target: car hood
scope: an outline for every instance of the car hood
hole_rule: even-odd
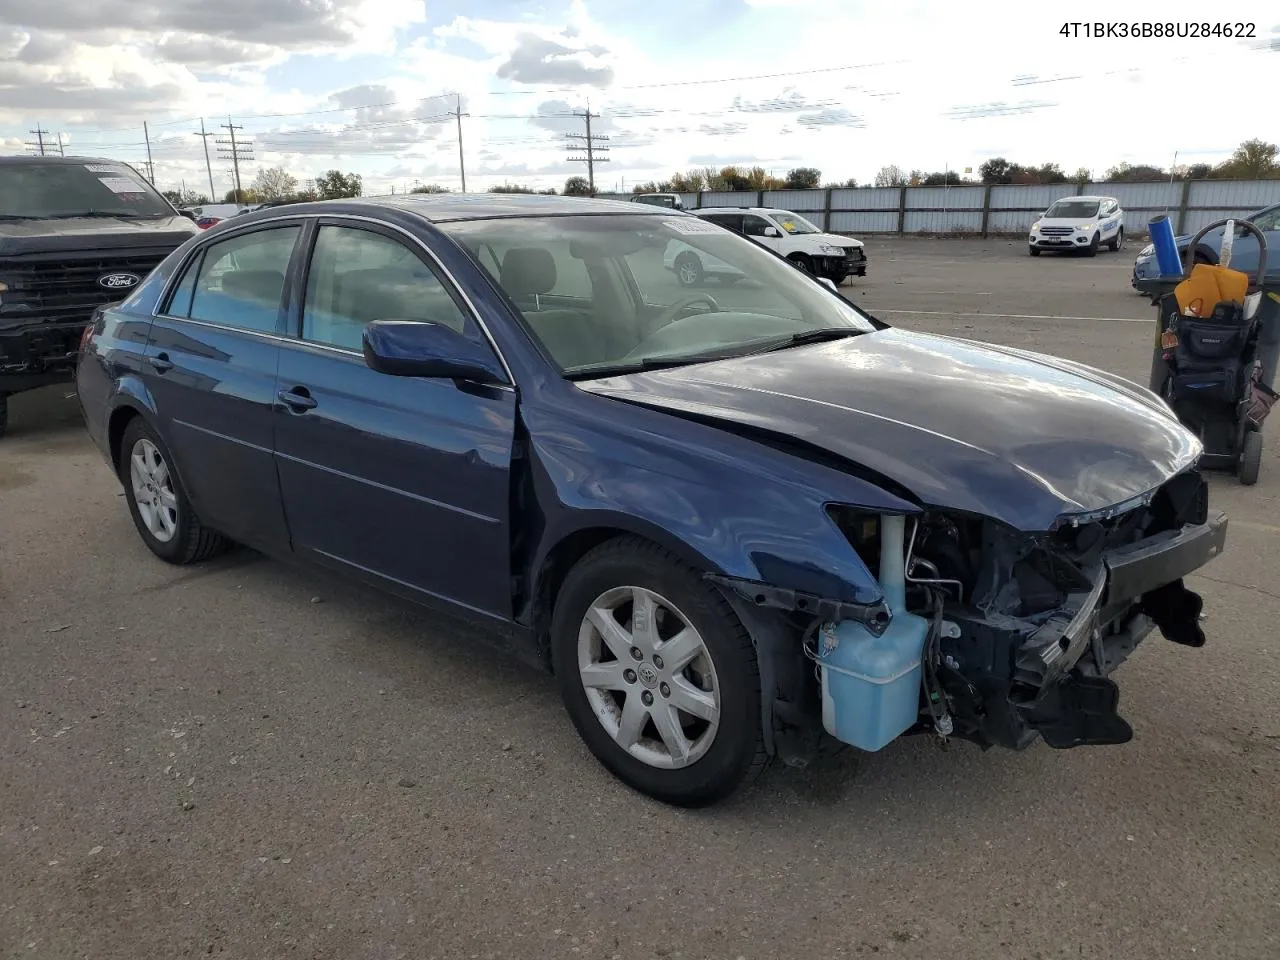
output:
[[[165,246],[175,248],[200,231],[194,222],[180,214],[156,219],[73,218],[65,219],[0,221],[0,256],[78,250],[91,246],[95,249],[114,250],[125,248]]]
[[[1105,511],[1145,495],[1198,459],[1202,445],[1154,394],[1126,380],[1066,360],[952,338],[886,329],[844,340],[727,360],[576,383],[595,394],[799,440],[907,489],[924,505],[985,515],[1025,531],[1047,530],[1063,517]]]
[[[864,242],[848,237],[824,233],[816,235],[808,235],[805,239],[811,239],[821,243],[844,247],[862,247]]]

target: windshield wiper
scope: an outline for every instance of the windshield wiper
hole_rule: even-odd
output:
[[[760,348],[746,355],[760,354],[802,345],[843,339],[869,332],[860,329],[848,327],[836,327],[811,330],[790,335],[784,338],[773,340]]]
[[[621,362],[580,367],[566,371],[564,377],[570,380],[590,379],[670,368],[712,361],[729,359],[736,355],[718,353],[714,354],[700,354],[675,357],[653,357]]]
[[[143,215],[129,211],[110,212],[108,211],[92,210],[80,212],[50,215],[42,219],[69,219],[92,218],[108,218],[141,219]]]

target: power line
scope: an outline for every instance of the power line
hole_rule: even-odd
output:
[[[564,134],[565,139],[572,144],[571,149],[585,149],[585,156],[568,156],[568,160],[574,162],[583,162],[587,163],[589,189],[593,196],[595,192],[594,175],[594,167],[596,162],[608,162],[608,146],[597,146],[597,143],[605,143],[610,138],[600,135],[593,135],[591,131],[591,120],[600,116],[599,114],[592,114],[589,107],[581,113],[573,114],[585,120],[585,134]]]

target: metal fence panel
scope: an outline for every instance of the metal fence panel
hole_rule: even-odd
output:
[[[905,217],[904,232],[909,233],[943,234],[962,233],[980,233],[982,224],[982,214],[980,210],[948,211],[937,210],[917,211],[908,210]]]
[[[898,216],[896,210],[877,212],[833,212],[830,216],[830,221],[826,229],[836,233],[857,237],[863,234],[888,233],[896,233]]]
[[[1005,234],[1028,233],[1031,225],[1040,216],[1039,212],[1012,210],[998,210],[992,209],[988,218],[988,232],[992,234]]]
[[[723,191],[719,192],[705,192],[701,195],[702,207],[747,207],[755,205],[757,196],[754,191]]]
[[[1187,202],[1190,207],[1215,207],[1239,209],[1245,212],[1251,212],[1280,202],[1280,179],[1261,181],[1192,181]]]
[[[831,204],[833,210],[897,210],[900,202],[900,188],[890,187],[888,188],[854,188],[836,189],[832,191]]]
[[[778,208],[801,214],[822,211],[825,201],[825,191],[821,189],[799,190],[765,191],[763,206]]]
[[[906,209],[935,208],[943,208],[947,210],[965,210],[970,209],[981,210],[986,189],[982,187],[939,187],[921,187],[907,188]]]
[[[1037,214],[1041,213],[1057,200],[1063,197],[1072,195],[1077,191],[1074,184],[1055,184],[1053,185],[994,185],[991,190],[990,205],[993,219],[997,210],[1015,210],[1026,208]],[[1033,221],[1027,220],[1027,226]]]
[[[1094,182],[1084,185],[1083,194],[1115,197],[1120,203],[1122,208],[1140,210],[1177,210],[1180,204],[1183,186],[1182,182],[1154,181],[1156,182],[1122,183]]]

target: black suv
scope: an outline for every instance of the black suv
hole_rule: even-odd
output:
[[[121,162],[91,158],[18,157],[0,157],[0,435],[7,425],[7,397],[11,394],[73,379],[79,338],[95,307],[126,298],[166,255],[199,231],[192,219],[179,213],[135,169]]]

